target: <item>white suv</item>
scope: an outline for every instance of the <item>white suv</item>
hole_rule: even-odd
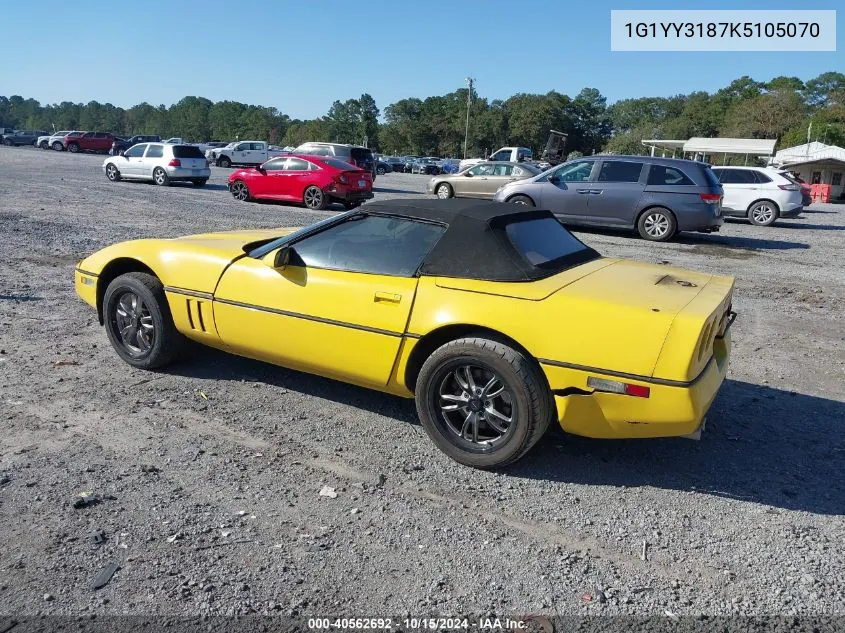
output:
[[[803,209],[802,193],[800,185],[780,174],[778,170],[754,167],[713,167],[712,172],[719,180],[725,192],[721,207],[723,215],[727,217],[742,217],[759,226],[770,226],[780,218],[796,218]]]

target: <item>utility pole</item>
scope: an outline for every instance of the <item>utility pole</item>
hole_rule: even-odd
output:
[[[468,85],[467,112],[466,118],[465,137],[463,157],[465,160],[467,157],[468,133],[469,128],[470,110],[471,105],[472,101],[472,92],[475,79],[467,76],[466,81]]]

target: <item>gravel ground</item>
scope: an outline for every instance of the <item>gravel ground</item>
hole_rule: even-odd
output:
[[[138,372],[118,360],[91,310],[74,296],[73,263],[97,249],[119,240],[241,228],[302,225],[328,215],[288,206],[237,202],[224,190],[228,171],[214,168],[207,188],[108,182],[101,171],[102,157],[0,147],[0,233],[6,261],[0,271],[0,611],[9,614],[104,614],[361,616],[523,614],[845,614],[845,488],[842,484],[845,412],[845,260],[842,256],[845,205],[813,205],[801,218],[765,228],[730,221],[718,235],[685,235],[674,243],[654,245],[622,233],[577,233],[604,254],[655,261],[736,276],[733,366],[700,440],[590,441],[552,431],[522,462],[501,473],[480,472],[456,465],[429,443],[408,401],[200,348],[189,359],[163,373]],[[393,173],[376,179],[376,198],[422,196],[427,177]],[[111,561],[121,567],[104,588],[92,590],[93,577]],[[323,485],[336,489],[336,498],[318,495]]]

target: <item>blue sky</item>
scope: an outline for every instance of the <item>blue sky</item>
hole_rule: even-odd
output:
[[[297,119],[324,115],[333,101],[371,93],[380,109],[404,97],[427,97],[463,87],[467,76],[474,76],[480,96],[501,99],[518,92],[544,93],[553,89],[573,96],[584,87],[597,87],[611,102],[628,97],[663,96],[700,90],[714,91],[745,73],[760,81],[779,75],[794,75],[806,79],[828,70],[845,71],[844,11],[838,11],[838,52],[675,53],[611,52],[609,37],[610,9],[801,9],[837,9],[842,2],[817,0],[810,5],[784,0],[717,2],[713,4],[651,1],[602,3],[531,0],[427,0],[423,2],[347,0],[171,0],[151,3],[93,0],[3,0],[4,34],[0,41],[0,94],[33,97],[44,103],[96,100],[126,107],[142,102],[171,105],[187,94],[271,106]]]

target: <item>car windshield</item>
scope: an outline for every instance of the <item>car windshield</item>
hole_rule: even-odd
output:
[[[251,258],[260,259],[270,252],[292,241],[296,240],[305,235],[318,231],[327,226],[344,221],[350,215],[360,213],[356,211],[351,211],[328,217],[316,223],[310,225],[296,230],[289,234],[273,239],[250,243],[245,245],[244,249]]]
[[[539,268],[554,268],[565,262],[566,258],[572,257],[581,263],[581,256],[592,250],[576,238],[553,217],[512,222],[505,227],[505,232],[508,238],[516,249],[525,259],[528,263]]]

